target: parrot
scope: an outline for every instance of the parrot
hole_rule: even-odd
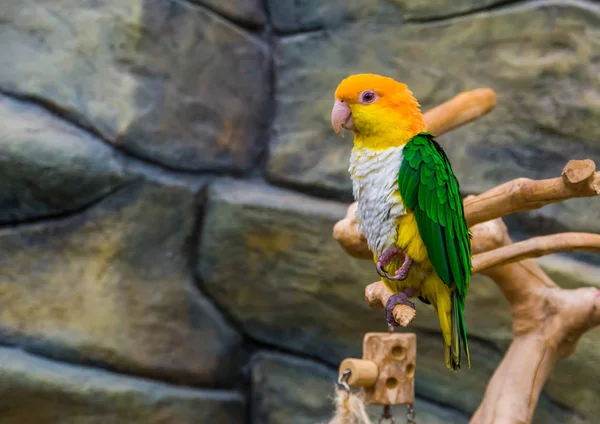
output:
[[[375,268],[385,286],[392,294],[385,306],[387,323],[392,331],[397,324],[393,317],[393,308],[400,304],[415,308],[412,297],[432,306],[436,312],[443,338],[445,366],[455,372],[461,367],[461,350],[465,355],[470,369],[470,358],[464,312],[472,265],[470,240],[472,235],[467,225],[459,184],[446,154],[433,135],[427,131],[420,105],[407,85],[389,77],[373,74],[353,74],[341,81],[335,90],[331,121],[334,131],[343,137],[343,130],[352,131],[354,136],[348,171],[351,177],[353,197],[357,203],[356,220],[374,257]]]

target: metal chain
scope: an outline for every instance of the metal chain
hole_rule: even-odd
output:
[[[416,415],[415,411],[414,406],[413,404],[408,404],[407,407],[407,411],[406,416],[407,420],[407,424],[416,424]]]
[[[383,413],[379,421],[379,424],[389,423],[390,424],[396,424],[391,412],[390,406],[385,405],[383,411]],[[416,424],[416,415],[413,404],[408,404],[407,407],[406,420],[407,418],[407,424]]]
[[[390,424],[395,424],[395,421],[391,413],[391,409],[389,405],[385,405],[383,409],[383,412],[381,417],[379,421],[379,424],[389,423]]]

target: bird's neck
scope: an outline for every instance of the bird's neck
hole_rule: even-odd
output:
[[[360,131],[354,131],[354,145],[355,149],[383,150],[395,147],[400,147],[406,144],[416,135],[427,130],[422,115],[419,110],[413,116],[405,116],[401,119],[379,124],[366,130]]]

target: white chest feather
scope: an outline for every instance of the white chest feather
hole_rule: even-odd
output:
[[[353,184],[353,194],[358,203],[356,215],[360,229],[366,237],[370,249],[378,256],[397,239],[396,219],[406,213],[398,188],[397,177],[403,158],[403,147],[391,148],[381,151],[375,151],[368,149],[354,149],[351,156],[349,170]]]

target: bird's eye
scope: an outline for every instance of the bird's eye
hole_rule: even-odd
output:
[[[359,98],[361,103],[364,104],[370,104],[374,102],[377,98],[378,97],[375,92],[371,90],[368,90],[361,93]]]

